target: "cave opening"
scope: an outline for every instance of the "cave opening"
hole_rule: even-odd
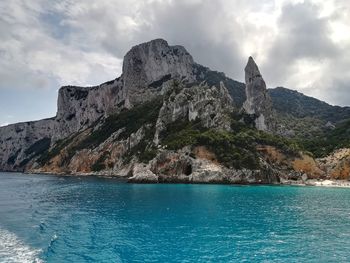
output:
[[[192,171],[192,165],[191,164],[187,164],[184,169],[184,174],[188,176],[191,175]]]

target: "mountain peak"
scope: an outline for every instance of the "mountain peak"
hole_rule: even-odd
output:
[[[246,83],[248,83],[252,82],[255,78],[260,77],[261,77],[261,74],[257,65],[253,58],[250,56],[248,60],[247,64],[245,68],[245,79]]]
[[[170,78],[186,79],[190,81],[194,81],[193,70],[194,61],[192,57],[183,46],[170,46],[164,39],[155,39],[135,46],[125,55],[123,63],[123,77],[124,85],[129,88],[131,104],[134,104],[144,100],[144,94],[142,94],[142,89],[143,89],[167,76]]]
[[[273,132],[275,128],[274,125],[272,106],[271,100],[267,92],[266,85],[261,75],[258,67],[253,58],[249,56],[248,62],[245,68],[246,94],[246,100],[244,104],[244,109],[247,113],[255,116],[255,124],[256,128],[260,130],[269,131]]]
[[[141,43],[136,45],[132,47],[128,53],[134,51],[132,50],[142,49],[146,49],[152,47],[156,47],[154,46],[166,48],[170,46],[169,45],[167,41],[163,39],[159,38],[158,39],[154,39],[147,42]]]

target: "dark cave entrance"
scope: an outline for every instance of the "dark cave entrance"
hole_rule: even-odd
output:
[[[191,175],[192,171],[192,165],[190,164],[186,164],[186,166],[184,168],[184,174],[188,176]]]

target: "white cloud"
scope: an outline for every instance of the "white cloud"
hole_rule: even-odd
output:
[[[1,2],[0,9],[0,33],[1,37],[0,46],[0,75],[1,79],[0,88],[58,88],[50,86],[54,84],[59,85],[67,84],[84,85],[93,85],[115,77],[121,72],[121,60],[113,56],[102,50],[83,50],[73,43],[67,43],[62,39],[55,39],[50,30],[42,19],[43,15],[52,12],[52,7],[40,0],[34,1],[29,4],[23,1],[14,1]]]

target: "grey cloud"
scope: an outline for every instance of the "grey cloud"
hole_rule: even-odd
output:
[[[85,50],[91,49],[107,51],[112,55],[122,58],[127,51],[134,45],[156,38],[164,38],[171,44],[179,44],[185,46],[198,62],[224,72],[233,77],[241,79],[245,60],[242,54],[240,41],[242,34],[241,26],[235,22],[235,18],[229,11],[224,1],[210,1],[206,0],[196,1],[189,1],[179,0],[177,1],[156,1],[145,4],[138,1],[129,1],[133,4],[131,9],[121,1],[103,1],[98,5],[88,5],[78,1],[72,6],[65,6],[64,11],[68,14],[63,23],[70,26],[75,33],[70,40]],[[71,10],[80,10],[79,12]]]
[[[296,59],[301,58],[317,58],[332,57],[338,55],[338,51],[336,46],[329,37],[330,32],[328,26],[328,22],[326,18],[320,18],[319,16],[318,7],[307,2],[294,5],[288,4],[282,10],[282,14],[280,18],[278,26],[281,33],[275,43],[275,49],[272,51],[278,56]]]
[[[287,4],[282,8],[282,12],[278,21],[278,33],[271,46],[268,51],[268,60],[264,65],[268,79],[272,81],[274,85],[281,85],[287,81],[290,76],[294,63],[301,59],[307,59],[321,62],[330,58],[338,57],[340,54],[339,49],[332,41],[329,36],[329,28],[327,19],[319,17],[319,7],[308,2],[296,4]]]
[[[146,28],[143,32],[150,32],[153,37],[160,36],[169,40],[170,43],[184,45],[194,57],[196,61],[217,70],[223,71],[229,75],[236,78],[241,78],[242,67],[247,59],[243,57],[240,42],[240,27],[227,11],[222,1],[211,1],[205,0],[195,3],[189,3],[185,1],[178,1],[168,2],[164,4],[156,3],[148,9],[151,14],[150,17],[154,18],[150,27]]]
[[[350,76],[349,78],[341,79],[336,79],[333,83],[332,87],[330,87],[330,91],[327,97],[329,102],[333,104],[338,105],[348,106],[350,105],[349,101],[350,91]]]

